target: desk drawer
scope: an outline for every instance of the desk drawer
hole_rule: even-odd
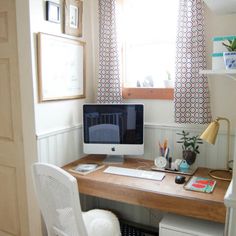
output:
[[[189,217],[182,216],[171,214],[166,214],[161,221],[159,225],[159,236],[212,236],[223,236],[224,234],[224,224],[217,223],[209,221],[197,219]]]
[[[194,234],[183,233],[185,232],[179,232],[175,230],[171,230],[166,228],[160,228],[159,236],[191,236]]]

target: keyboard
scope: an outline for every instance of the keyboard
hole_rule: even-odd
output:
[[[102,172],[106,173],[120,175],[133,177],[140,178],[148,179],[152,180],[156,180],[160,181],[164,178],[165,174],[165,173],[143,170],[127,168],[119,167],[115,167],[111,166],[107,168]]]

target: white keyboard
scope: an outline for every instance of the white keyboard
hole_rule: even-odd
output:
[[[161,181],[164,178],[165,174],[165,173],[150,171],[134,169],[129,168],[117,167],[110,166],[104,170],[104,173],[114,174],[118,175],[122,175],[127,176],[141,178],[155,180]]]

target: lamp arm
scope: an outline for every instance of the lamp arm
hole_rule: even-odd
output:
[[[229,169],[230,153],[230,123],[229,119],[228,119],[224,117],[218,117],[217,116],[216,121],[223,120],[227,122],[227,169]]]

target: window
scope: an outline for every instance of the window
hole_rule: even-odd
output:
[[[158,0],[122,0],[118,14],[118,38],[121,42],[122,54],[121,63],[122,67],[123,87],[123,93],[125,97],[132,97],[134,95],[137,97],[142,98],[142,94],[144,93],[145,98],[158,98],[169,99],[173,97],[174,74],[175,62],[175,47],[178,7],[178,0],[166,0],[162,1]]]

